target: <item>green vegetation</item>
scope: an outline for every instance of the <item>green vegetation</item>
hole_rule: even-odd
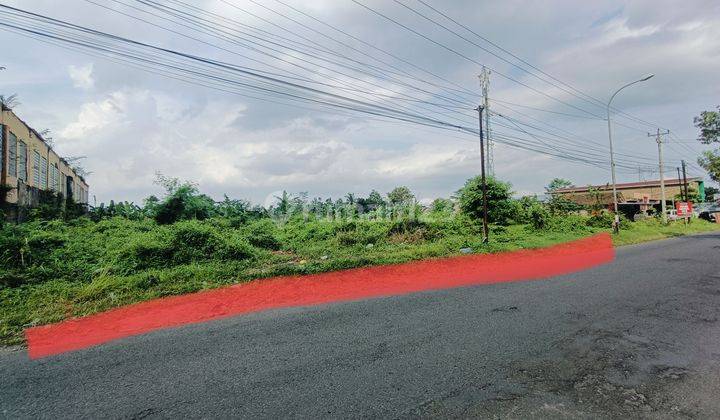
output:
[[[613,237],[613,243],[617,246],[621,246],[686,235],[720,230],[720,224],[708,222],[701,219],[694,219],[686,225],[681,219],[664,226],[658,219],[652,218],[624,225],[625,229],[621,229],[620,233]]]
[[[700,116],[694,118],[694,124],[700,131],[698,137],[699,142],[706,145],[720,143],[720,106],[718,106],[716,111],[705,111],[701,112]],[[720,149],[716,149],[711,151],[703,151],[701,155],[698,159],[698,164],[707,171],[711,179],[716,182],[720,182]]]
[[[542,247],[579,238],[609,229],[611,216],[601,211],[590,217],[564,212],[532,197],[512,199],[509,184],[492,180],[489,196],[492,212],[491,243],[481,244],[478,207],[478,183],[471,179],[454,200],[440,198],[427,208],[420,206],[408,188],[396,189],[388,198],[374,192],[364,199],[350,195],[341,200],[308,199],[305,194],[294,196],[284,193],[270,209],[255,207],[242,200],[225,199],[219,203],[200,193],[195,185],[161,177],[158,182],[167,189],[164,198],[149,197],[141,207],[132,203],[112,203],[91,209],[88,215],[75,218],[51,218],[52,212],[36,212],[33,220],[26,223],[0,225],[0,344],[21,343],[23,328],[54,322],[148,299],[197,291],[269,276],[315,273],[370,265],[394,263],[460,254],[465,247],[481,253]],[[686,227],[680,222],[664,228],[653,219],[636,223],[626,222],[616,243],[623,244],[714,229],[720,226],[697,220]]]

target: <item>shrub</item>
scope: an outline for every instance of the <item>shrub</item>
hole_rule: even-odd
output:
[[[361,221],[352,221],[339,224],[336,230],[336,238],[341,245],[348,246],[359,244],[363,245],[380,243],[386,240],[389,234],[390,226],[388,222],[384,221]]]
[[[606,212],[600,212],[602,213],[597,213],[587,219],[587,226],[591,227],[600,228],[610,228],[614,220],[613,214]]]
[[[216,256],[222,260],[247,260],[255,257],[255,250],[251,244],[243,237],[239,235],[231,235],[224,240],[221,246],[217,251]]]
[[[279,230],[276,224],[271,219],[263,219],[250,223],[245,229],[248,242],[256,247],[271,250],[279,250],[281,247],[281,242],[279,238]]]
[[[10,225],[1,227],[0,232],[0,267],[5,268],[17,267],[21,266],[21,257],[24,250],[25,239],[24,236],[25,233],[23,228]]]
[[[168,179],[159,174],[157,183],[163,186],[166,190],[167,194],[165,198],[162,202],[158,203],[153,202],[152,206],[145,206],[152,208],[154,218],[158,224],[171,224],[181,220],[187,220],[194,219],[203,220],[212,216],[215,212],[215,203],[210,197],[199,193],[197,185],[190,182],[181,183],[178,179]]]
[[[176,263],[185,263],[212,258],[213,254],[220,250],[223,245],[223,238],[211,227],[198,221],[186,221],[175,224],[171,229],[172,238],[170,242],[170,250]]]
[[[547,228],[551,221],[550,213],[546,207],[539,203],[537,203],[530,206],[527,211],[530,222],[534,229],[538,229],[538,230]]]
[[[62,247],[68,239],[66,234],[55,231],[49,230],[36,230],[27,238],[26,245],[29,256],[35,264],[41,263],[48,260],[55,250]]]
[[[115,266],[116,270],[123,274],[130,274],[137,270],[142,270],[150,268],[165,267],[169,265],[173,254],[169,244],[168,239],[156,233],[134,235],[125,246],[119,252]]]

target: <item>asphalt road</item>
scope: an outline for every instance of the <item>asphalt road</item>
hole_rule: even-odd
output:
[[[24,350],[0,350],[0,418],[114,418],[169,417],[308,418],[367,417],[413,418],[424,417],[575,418],[579,417],[720,418],[720,234],[707,234],[618,249],[616,262],[579,273],[545,280],[463,288],[307,308],[276,310],[148,334],[31,362]]]

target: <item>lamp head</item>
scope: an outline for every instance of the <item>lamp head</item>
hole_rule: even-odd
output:
[[[654,73],[653,75],[652,73],[647,75],[641,79],[639,80],[642,81],[646,81],[652,78],[653,76],[654,78]]]

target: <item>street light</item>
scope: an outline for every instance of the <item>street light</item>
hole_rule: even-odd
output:
[[[619,219],[618,204],[616,182],[615,165],[614,158],[612,134],[610,114],[611,104],[616,95],[622,90],[634,84],[646,81],[655,76],[654,74],[650,74],[640,79],[624,85],[614,92],[607,104],[607,114],[608,132],[610,152],[611,171],[613,191],[613,199],[615,216],[613,224],[613,230],[616,234],[619,230]]]

